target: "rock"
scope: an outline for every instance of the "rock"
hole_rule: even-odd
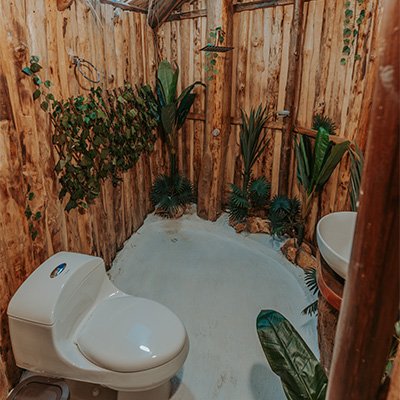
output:
[[[295,239],[292,238],[287,240],[281,249],[282,252],[290,262],[297,265],[303,269],[316,268],[317,264],[316,258],[312,256],[312,250],[311,246],[303,242],[300,248],[297,248]]]
[[[258,217],[249,217],[246,222],[246,227],[248,232],[251,233],[263,233],[270,234],[271,232],[269,222],[268,220]]]
[[[246,230],[246,223],[237,223],[231,226],[235,227],[234,228],[236,232],[236,233],[240,233]]]
[[[302,246],[297,252],[297,257],[296,255],[295,263],[300,267],[305,270],[312,268],[317,268],[317,262],[315,258],[305,250],[304,250]]]
[[[297,248],[292,244],[294,243],[294,239],[289,239],[281,248],[282,253],[283,253],[288,260],[292,263],[295,264],[297,252]],[[289,242],[293,241],[292,243]]]

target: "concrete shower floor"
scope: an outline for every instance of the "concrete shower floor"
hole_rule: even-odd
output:
[[[278,250],[280,244],[267,235],[239,235],[228,225],[226,214],[214,223],[202,220],[193,213],[176,220],[166,220],[154,215],[149,216],[142,227],[127,241],[114,262],[109,276],[117,287],[129,294],[155,300],[167,306],[176,313],[186,326],[190,341],[190,352],[182,370],[173,380],[174,392],[170,400],[276,400],[285,399],[279,379],[270,369],[259,343],[255,327],[256,318],[261,309],[274,309],[286,316],[298,330],[313,351],[317,355],[316,319],[301,315],[301,310],[313,300],[304,285],[303,272],[286,261]]]

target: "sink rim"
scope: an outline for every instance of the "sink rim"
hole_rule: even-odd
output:
[[[321,225],[326,219],[330,218],[334,215],[340,214],[344,215],[346,214],[355,216],[357,219],[357,211],[339,211],[337,212],[329,213],[323,217],[318,221],[316,231],[317,229],[317,241],[321,241],[324,247],[327,249],[336,257],[343,263],[349,265],[351,257],[351,251],[348,259],[339,253],[328,244],[321,233]],[[328,264],[332,269],[346,280],[347,272],[344,275],[335,268]],[[322,246],[318,245],[321,255],[325,258],[321,251],[321,247]],[[354,233],[353,236],[354,239]]]

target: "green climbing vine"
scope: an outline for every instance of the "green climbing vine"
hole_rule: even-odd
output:
[[[352,54],[352,50],[355,42],[359,34],[360,27],[362,24],[366,16],[365,0],[346,0],[344,4],[345,8],[344,13],[343,40],[343,47],[342,52],[343,56],[340,61],[342,65],[347,65],[347,58]],[[361,55],[357,53],[353,55],[356,61],[361,60]],[[355,12],[356,6],[355,1],[361,9],[360,9],[357,16],[355,16]]]
[[[81,95],[59,100],[51,92],[52,83],[48,80],[42,81],[38,73],[42,70],[38,56],[31,56],[30,67],[25,67],[22,71],[31,78],[34,85],[33,99],[40,102],[40,108],[48,114],[54,128],[52,142],[59,156],[55,169],[61,183],[60,200],[68,194],[68,201],[65,208],[68,211],[77,207],[86,208],[99,196],[102,180],[111,179],[114,186],[121,181],[122,174],[134,166],[141,154],[151,152],[156,138],[154,130],[158,124],[157,104],[150,86],[134,87],[127,83],[123,87],[112,90],[104,90],[100,87],[92,88],[86,96]]]
[[[214,77],[218,72],[217,66],[218,52],[212,51],[206,51],[205,58],[206,56],[205,70],[208,74],[207,80],[210,81],[214,79]],[[210,30],[206,47],[210,47],[211,48],[215,46],[220,46],[224,43],[225,39],[225,32],[223,31],[221,25],[215,28]]]
[[[26,205],[24,213],[26,218],[28,222],[29,232],[32,239],[34,241],[38,235],[38,231],[36,225],[41,218],[42,214],[40,210],[33,211],[31,206],[30,203],[34,200],[35,194],[31,189],[31,185],[28,185],[26,196]]]

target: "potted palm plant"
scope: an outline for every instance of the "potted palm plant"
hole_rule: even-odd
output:
[[[186,205],[194,201],[195,197],[192,183],[184,176],[179,173],[177,156],[178,144],[178,134],[183,125],[192,106],[195,100],[196,94],[192,92],[197,85],[206,86],[202,83],[197,81],[185,88],[179,96],[177,94],[177,88],[179,73],[179,68],[172,66],[169,62],[164,60],[159,65],[157,73],[156,91],[159,116],[159,130],[161,138],[169,153],[170,167],[169,175],[161,175],[157,177],[152,187],[151,194],[151,199],[153,204],[156,208],[156,212],[167,217],[176,217],[182,214]]]
[[[257,160],[263,153],[269,142],[264,125],[271,116],[267,111],[266,107],[259,106],[257,109],[252,108],[249,115],[242,110],[241,115],[242,120],[240,136],[240,150],[244,166],[243,171],[243,183],[241,188],[234,184],[231,184],[231,193],[229,199],[229,208],[230,220],[235,224],[244,222],[251,214],[258,210],[262,210],[268,204],[270,193],[270,183],[263,177],[254,179],[252,175],[252,170]]]

